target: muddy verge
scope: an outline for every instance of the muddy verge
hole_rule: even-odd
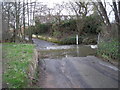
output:
[[[32,62],[31,60],[28,70],[27,74],[28,72],[28,79],[29,77],[28,84],[29,86],[33,86],[33,82],[36,80],[35,76],[38,65],[38,52],[35,48],[34,51]]]

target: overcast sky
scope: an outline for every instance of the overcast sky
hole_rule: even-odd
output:
[[[28,0],[29,1],[35,2],[33,1],[42,2],[43,4],[47,4],[48,6],[48,7],[52,8],[53,7],[55,3],[61,4],[63,1],[66,2],[73,1],[74,2],[79,0]],[[110,17],[110,21],[113,21],[114,15],[114,13],[111,13]],[[111,10],[111,7],[108,5],[106,9],[107,9],[108,15]],[[1,1],[7,1],[8,2],[13,1],[11,2],[16,1],[20,1],[18,0],[0,0]],[[107,2],[111,2],[111,0],[105,0]],[[62,12],[65,14],[67,14],[67,12],[65,11]],[[27,0],[19,0],[21,1],[25,1],[26,3]],[[84,1],[91,1],[89,0],[81,0]],[[104,0],[100,0],[103,1],[104,1]]]
[[[72,0],[37,0],[37,2],[44,2],[42,3],[49,5],[47,6],[52,8],[53,7],[55,3],[59,3],[60,4],[64,1],[65,2],[74,1]],[[34,1],[36,0],[31,0]]]
[[[61,4],[63,2],[67,2],[71,1],[74,2],[79,0],[31,0],[32,1],[43,2],[43,4],[47,4],[48,6],[48,7],[52,8],[53,7],[55,3],[57,3]],[[111,10],[111,8],[108,4],[106,8],[108,15]],[[110,17],[110,21],[111,21],[115,20],[113,19],[114,17],[114,13],[110,13],[112,14],[108,17]],[[106,3],[107,2],[111,2],[113,0],[105,0]],[[67,14],[67,12],[65,11],[63,11],[63,14]],[[83,1],[91,1],[89,0],[80,0]],[[104,1],[104,0],[100,0],[103,1]],[[97,0],[93,0],[95,1]],[[26,1],[27,0],[25,0],[25,1]],[[29,0],[29,1],[30,1],[30,0]]]

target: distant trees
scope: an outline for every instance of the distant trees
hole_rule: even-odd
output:
[[[113,9],[115,17],[115,23],[117,24],[118,32],[119,32],[118,35],[120,35],[120,0],[117,1],[113,0],[112,1],[113,5]]]
[[[103,22],[106,27],[106,30],[104,30],[104,35],[108,40],[110,36],[111,38],[111,36],[116,37],[115,36],[117,37],[118,35],[117,34],[114,36],[113,36],[113,32],[114,32],[118,33],[114,30],[116,29],[113,27],[111,22],[110,21],[109,12],[108,14],[106,7],[107,6],[111,7],[112,9],[110,13],[113,12],[114,12],[114,17],[111,18],[114,18],[116,26],[117,26],[117,30],[119,32],[118,30],[120,30],[120,12],[119,14],[120,10],[120,1],[118,0],[112,0],[112,2],[111,3],[104,0],[104,2],[100,1],[102,0],[97,0],[97,3],[93,2],[93,3],[97,10],[102,19]]]
[[[81,35],[84,27],[85,21],[86,16],[90,14],[89,11],[91,10],[92,12],[92,4],[91,6],[89,2],[83,2],[79,0],[80,1],[74,2],[69,2],[70,6],[69,7],[71,10],[72,11],[75,13],[76,17],[76,23],[79,36],[80,35]]]
[[[26,18],[24,17],[26,16],[25,13],[26,9],[24,0],[23,1],[23,39],[25,39],[25,25],[26,27],[25,22]]]
[[[75,2],[71,2],[67,3],[63,2],[62,4],[54,4],[56,5],[52,8],[49,8],[47,5],[40,2],[38,3],[27,0],[25,3],[24,1],[22,2],[18,1],[14,2],[2,2],[2,13],[4,33],[3,37],[4,36],[7,36],[11,38],[11,41],[15,42],[19,39],[23,41],[28,37],[30,42],[32,41],[32,35],[33,31],[29,28],[29,30],[27,30],[27,28],[32,26],[32,30],[34,26],[34,30],[35,29],[37,25],[34,24],[45,23],[47,23],[49,27],[50,25],[51,31],[49,32],[53,33],[55,31],[60,31],[60,32],[64,31],[62,26],[66,25],[71,23],[72,20],[75,21],[76,19],[76,23],[74,22],[73,27],[76,27],[76,31],[74,28],[74,31],[80,35],[81,35],[86,32],[91,29],[91,31],[97,29],[99,25],[100,23],[101,25],[101,21],[107,26],[107,30],[104,30],[108,33],[111,32],[112,27],[111,24],[109,16],[104,3],[100,1],[95,3],[96,2],[90,3],[92,2],[83,2],[80,0],[79,0]],[[120,25],[120,1],[112,0],[112,3],[106,4],[111,6],[113,10],[115,18],[115,22],[117,26],[117,27],[119,31]],[[69,18],[65,19],[64,15],[62,15],[62,11],[64,11],[65,9],[68,13]],[[64,26],[66,27],[66,30],[71,27],[72,28],[71,24],[70,27]],[[38,25],[39,28],[39,26],[43,28],[45,26],[43,25]],[[43,18],[47,19],[45,20],[47,21],[42,21]],[[26,29],[29,33],[25,34]],[[98,21],[98,23],[96,17],[99,18]],[[10,38],[5,37],[6,40]],[[88,23],[91,24],[93,25],[88,25]],[[55,32],[55,33],[59,33],[59,32]],[[6,23],[6,26],[4,26],[5,25]],[[96,27],[93,26],[95,25]],[[42,29],[41,30],[42,32]],[[10,35],[7,35],[8,34]]]
[[[52,9],[48,7],[43,5],[40,3],[41,5],[42,6],[37,9],[38,12],[35,17],[36,18],[35,20],[37,28],[39,24],[42,23],[47,23],[51,24],[51,27],[48,27],[52,29],[50,29],[50,33],[54,36],[54,35],[59,37],[59,36],[63,35],[62,33],[68,32],[66,31],[71,32],[69,31],[76,33],[80,35],[83,35],[85,33],[93,33],[93,32],[97,34],[97,30],[98,26],[102,25],[101,24],[101,21],[98,19],[100,18],[97,13],[95,16],[96,11],[93,10],[94,6],[89,2],[83,2],[79,1],[77,2],[68,2],[70,3],[63,2],[61,6],[61,4],[55,4],[54,8],[52,8]],[[68,15],[65,15],[68,17],[64,17],[64,15],[62,15],[62,11],[64,11],[65,9]],[[46,20],[49,21],[51,22],[46,22]],[[88,25],[88,24],[92,24],[93,25]],[[40,28],[39,29],[40,31]],[[41,30],[42,32],[42,29]]]
[[[9,41],[11,41],[15,42],[20,40],[21,41],[25,41],[25,32],[26,26],[27,26],[31,25],[32,25],[30,21],[30,19],[33,19],[34,21],[33,16],[34,18],[35,3],[36,2],[27,2],[29,1],[25,2],[26,1],[20,2],[20,0],[19,1],[11,2],[2,2],[2,16],[3,20],[2,18],[3,23],[2,21],[3,25],[1,26],[5,27],[3,29],[3,36],[6,36],[2,39],[4,39],[4,41],[10,39]],[[32,9],[31,7],[30,9],[30,4],[32,8],[33,6],[33,11]],[[11,35],[11,36],[10,38],[7,34]],[[28,24],[28,25],[26,24],[26,20]],[[32,13],[33,15],[31,15]],[[28,22],[27,20],[28,19]],[[30,41],[30,38],[29,39]]]
[[[103,24],[100,29],[101,29],[101,32],[99,33],[98,44],[98,55],[106,59],[111,60],[111,59],[114,60],[119,60],[120,56],[119,51],[120,42],[119,44],[120,40],[119,38],[120,32],[120,0],[111,0],[111,2],[109,2],[106,0],[97,0],[97,2],[93,2],[93,3],[96,8],[98,12],[99,16],[101,16],[101,21],[102,19]],[[109,11],[110,10],[112,11]]]
[[[11,38],[9,30],[10,24],[11,18],[10,20],[11,11],[10,10],[12,6],[12,3],[7,2],[3,3],[4,2],[1,3],[2,7],[2,40],[5,41],[9,40],[10,36]],[[13,20],[13,17],[12,18]]]
[[[0,21],[0,26],[2,30],[2,2],[0,2],[0,19],[1,23]],[[2,42],[2,31],[1,29],[0,31],[0,42]]]

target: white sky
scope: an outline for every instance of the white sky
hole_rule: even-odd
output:
[[[33,1],[42,2],[43,4],[47,4],[48,6],[48,7],[52,8],[56,2],[57,3],[60,4],[64,1],[65,2],[73,1],[74,2],[79,0],[30,0],[29,0],[28,1],[32,1],[33,3]],[[113,21],[114,13],[111,13],[110,17],[110,21]],[[1,1],[6,1],[8,2],[13,1],[11,2],[16,1],[20,1],[18,0],[0,0]],[[111,11],[111,7],[109,6],[106,8],[108,13]],[[107,2],[111,2],[113,0],[105,0]],[[89,0],[80,0],[81,1],[91,1]],[[62,12],[65,14],[67,14],[67,12],[65,11]],[[26,3],[27,0],[20,0],[21,1],[25,1]],[[103,1],[104,1],[104,0],[100,0]],[[95,1],[96,1],[97,0],[95,0]]]
[[[63,1],[66,2],[72,1],[74,0],[37,0],[37,2],[44,2],[42,3],[49,5],[47,6],[52,8],[53,7],[55,3],[61,4]],[[31,0],[34,1],[36,0]]]
[[[52,8],[54,6],[55,3],[61,4],[62,2],[69,2],[69,1],[72,1],[72,2],[78,1],[78,0],[31,0],[32,1],[42,2],[43,4],[47,4],[48,5],[48,7]],[[111,7],[108,4],[106,8],[108,14],[111,11]],[[110,21],[113,21],[114,20],[114,13],[112,12],[111,15],[109,16],[110,17]],[[67,14],[67,12],[63,10],[62,12],[63,14]],[[105,0],[105,2],[111,2],[112,0]],[[90,1],[90,0],[79,0],[79,1]],[[101,1],[104,1],[104,0],[101,0]],[[96,0],[93,0],[96,1]],[[25,0],[26,1],[26,0]],[[29,1],[30,1],[30,0]]]

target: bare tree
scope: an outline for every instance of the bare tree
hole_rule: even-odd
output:
[[[54,12],[56,13],[54,13],[56,17],[55,16],[56,19],[56,21],[59,25],[61,21],[61,14],[64,8],[64,5],[60,4],[55,4],[54,8]]]
[[[25,2],[23,0],[23,38],[25,41]]]
[[[115,0],[112,1],[113,5],[113,9],[115,17],[116,25],[117,23],[118,30],[120,30],[120,1],[116,2]],[[118,2],[118,6],[117,8],[117,4]]]
[[[107,26],[110,27],[111,27],[110,21],[108,16],[107,13],[107,12],[104,5],[103,4],[101,0],[99,0],[98,3],[98,4],[100,8],[101,13],[104,18],[104,20]]]
[[[80,1],[76,2],[69,2],[72,8],[71,9],[75,12],[76,18],[76,23],[77,29],[78,33],[77,31],[78,34],[82,34],[82,31],[85,23],[85,19],[87,15],[87,13],[88,15],[90,10],[89,9],[91,8],[91,4],[90,6],[89,2],[83,2]]]
[[[10,15],[11,3],[9,2],[2,2],[1,6],[2,4],[2,30],[3,28],[2,33],[3,39],[2,37],[3,41],[10,40],[10,36],[9,32],[10,26]]]
[[[102,19],[102,22],[103,20],[105,27],[104,25],[104,29],[102,29],[100,36],[101,40],[99,41],[103,40],[101,41],[110,41],[110,39],[114,38],[118,38],[119,34],[120,33],[116,33],[119,32],[120,28],[120,1],[118,0],[112,0],[112,2],[111,3],[106,1],[107,0],[104,0],[104,2],[100,0],[97,0],[96,4],[94,1],[93,3]],[[110,21],[110,17],[109,16],[111,13],[112,11],[114,13],[114,17],[116,18],[112,18],[115,20],[114,26]],[[106,7],[108,6],[112,8],[110,12],[107,12],[107,8]]]
[[[105,24],[108,28],[107,30],[109,30],[106,32],[110,33],[111,31],[111,27],[112,29],[111,25],[108,14],[105,7],[106,3],[105,5],[106,2],[104,0],[104,6],[103,3],[101,0],[97,0],[98,3],[98,6],[96,5],[97,3],[95,4],[94,2],[94,4],[97,9]],[[120,5],[120,1],[112,0],[112,4],[113,5],[109,4],[112,8],[114,10],[112,10],[114,13],[115,17],[115,21],[118,26],[118,28],[119,28],[120,18],[120,13],[119,15],[120,8],[119,10]],[[117,5],[117,3],[118,3],[118,4]],[[118,30],[119,30],[119,29],[118,29]]]

